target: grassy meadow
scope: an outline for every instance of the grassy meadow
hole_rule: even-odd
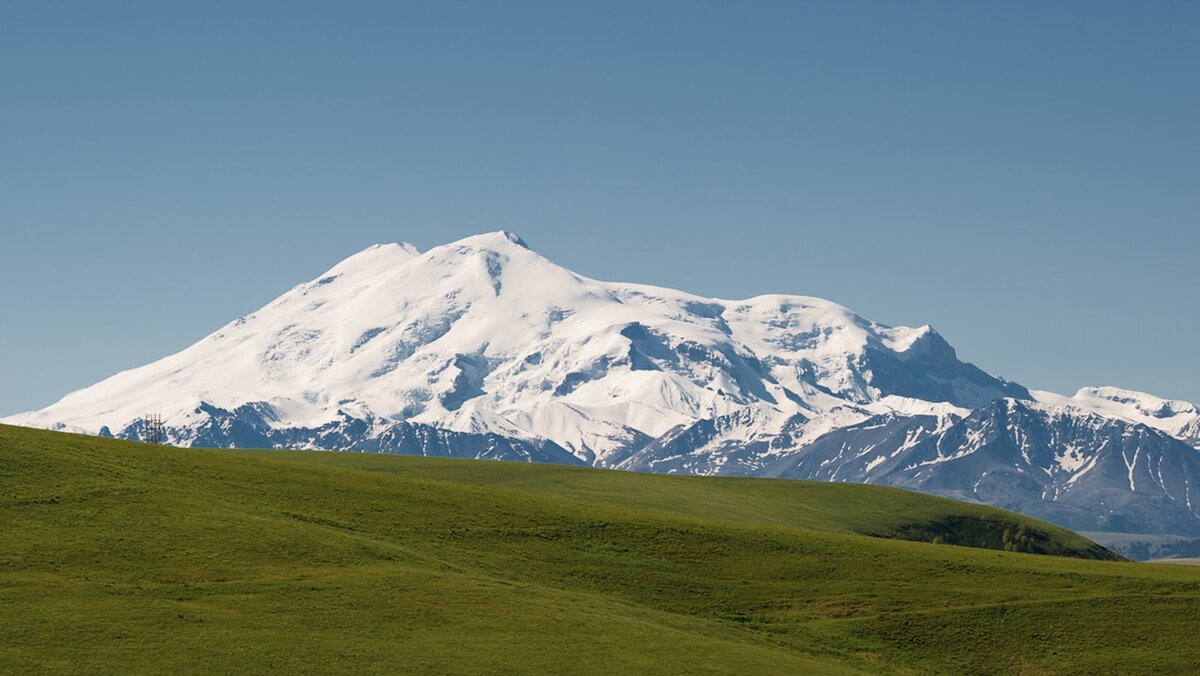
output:
[[[243,672],[300,671],[475,673],[1027,673],[1184,672],[1200,670],[1200,568],[1121,562],[1078,534],[1000,510],[886,488],[777,480],[657,476],[545,465],[312,452],[181,449],[0,426],[0,671],[7,673]]]

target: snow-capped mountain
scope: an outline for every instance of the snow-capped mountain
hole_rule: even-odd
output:
[[[1081,389],[1072,397],[1065,397],[1048,392],[1038,391],[1032,392],[1037,400],[1052,405],[1073,407],[1097,413],[1103,416],[1143,424],[1186,442],[1200,450],[1200,408],[1191,403],[1175,400],[1166,400],[1149,394],[1111,387],[1090,387]]]
[[[1198,440],[1200,415],[1194,406],[1107,388],[1083,390],[1072,398],[1028,390],[959,360],[953,348],[931,327],[890,327],[871,322],[834,303],[812,297],[773,295],[740,300],[707,298],[665,288],[594,281],[551,263],[509,232],[474,236],[421,253],[408,244],[374,245],[176,354],[71,394],[48,408],[6,419],[10,423],[140,439],[147,412],[162,415],[170,442],[183,445],[319,448],[575,463],[646,471],[781,476],[890,483],[1049,513],[1031,504],[1025,475],[1036,476],[1042,501],[1085,511],[1095,506],[1077,495],[1101,491],[1081,471],[1090,461],[1103,477],[1117,446],[1188,476]],[[1190,515],[1169,521],[1174,529],[1195,521],[1187,486],[1181,494],[1173,479],[1152,483]],[[1132,479],[1123,484],[1136,499],[1104,502],[1123,514],[1146,503]],[[1104,431],[1072,436],[1058,427],[1093,429],[1099,420]],[[1080,527],[1119,523],[1098,513]],[[1036,453],[1020,443],[1009,439],[1039,439]],[[1075,482],[1060,478],[1077,463]]]
[[[1179,440],[1147,426],[1076,409],[1005,398],[990,402],[958,420],[951,416],[881,416],[822,437],[800,453],[778,459],[763,475],[884,484],[988,503],[1084,530],[1200,534],[1196,518],[1200,511],[1200,454]]]
[[[865,416],[892,399],[921,409],[943,401],[970,408],[1004,395],[1029,396],[1026,390],[957,360],[952,348],[931,328],[890,328],[870,322],[829,301],[801,296],[764,296],[742,301],[710,299],[658,287],[598,282],[565,270],[527,248],[518,237],[502,232],[472,237],[419,254],[411,245],[378,245],[354,256],[249,315],[235,320],[182,352],[71,394],[47,409],[17,417],[17,422],[99,433],[104,426],[119,436],[149,411],[161,412],[176,441],[198,442],[188,431],[202,428],[214,409],[232,412],[249,405],[271,429],[320,428],[347,415],[370,423],[372,435],[399,421],[470,433],[491,433],[553,441],[585,462],[607,464],[674,428],[753,409],[765,430],[799,414],[811,419],[852,405]]]

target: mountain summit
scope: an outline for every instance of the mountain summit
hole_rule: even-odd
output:
[[[1128,429],[1143,429],[1161,446],[1155,452],[1190,469],[1198,461],[1191,442],[1200,414],[1183,403],[1115,395],[1109,387],[1069,397],[1032,392],[958,359],[954,347],[930,327],[889,327],[865,319],[832,302],[806,296],[766,295],[740,300],[705,298],[670,289],[589,279],[552,263],[510,232],[478,234],[422,253],[409,244],[374,245],[173,356],[127,371],[63,398],[47,408],[8,419],[7,423],[136,438],[149,411],[162,414],[168,439],[178,445],[291,447],[453,455],[598,465],[663,472],[757,474],[893,483],[1028,509],[1028,484],[1018,475],[989,483],[989,493],[963,491],[962,482],[930,479],[949,470],[973,476],[957,459],[978,442],[973,421],[1004,400],[1054,418],[1096,416]],[[1094,455],[1112,452],[1075,437],[1048,438],[1045,458],[1080,458],[1057,466],[1080,471]],[[988,447],[995,460],[979,471],[993,474],[1020,445]],[[1071,502],[1071,525],[1090,527],[1087,500]],[[1068,476],[1037,501],[1064,500],[1074,484]],[[1200,527],[1188,502],[1169,528]],[[1166,528],[1147,516],[1120,522],[1122,528]],[[937,447],[913,456],[919,470],[895,460],[914,448]],[[1172,505],[1191,496],[1159,482]],[[1004,417],[1044,425],[1040,413]],[[895,431],[893,446],[875,440],[881,430]],[[1030,477],[1051,461],[1028,461]],[[1013,489],[991,489],[991,483],[1009,481]]]

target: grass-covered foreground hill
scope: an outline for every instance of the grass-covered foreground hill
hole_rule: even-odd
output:
[[[553,466],[330,453],[175,449],[0,426],[0,672],[239,672],[286,671],[512,673],[516,672],[799,673],[882,672],[1159,672],[1200,670],[1200,569],[1092,560],[1106,553],[1075,534],[1006,512],[884,488],[783,481],[652,476]],[[1004,548],[1065,554],[1061,556],[1009,552]]]

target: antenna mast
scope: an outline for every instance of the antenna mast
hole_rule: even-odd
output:
[[[161,415],[157,414],[146,414],[143,419],[142,441],[146,443],[157,444],[162,444],[166,441],[163,421]]]

